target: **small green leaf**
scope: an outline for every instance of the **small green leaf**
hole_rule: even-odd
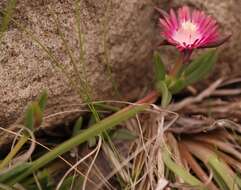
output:
[[[174,79],[175,81],[175,77],[170,75],[166,75],[165,78],[165,82],[168,88],[170,87],[173,82]]]
[[[40,126],[42,122],[43,118],[43,113],[38,103],[39,102],[33,102],[32,104],[34,115],[34,126],[35,128]]]
[[[88,143],[89,147],[94,147],[95,146],[97,142],[95,137],[90,138],[88,139]],[[94,114],[92,114],[89,121],[88,126],[90,127],[96,123],[96,120]]]
[[[154,52],[154,65],[155,79],[156,81],[160,81],[165,79],[165,67],[160,55],[158,52]]]
[[[41,125],[43,117],[43,114],[38,103],[39,102],[33,102],[29,104],[25,113],[24,124],[26,127],[33,131],[35,128]]]
[[[116,140],[120,140],[131,141],[136,139],[137,137],[137,135],[127,129],[122,128],[124,129],[119,129],[117,130],[111,135],[112,139]]]
[[[165,82],[164,81],[160,81],[156,83],[156,90],[161,93],[162,97],[162,99],[161,106],[165,108],[171,101],[172,97],[172,96]]]
[[[88,140],[88,146],[91,148],[95,146],[96,146],[97,142],[96,138],[94,137],[90,138]]]
[[[88,124],[88,126],[91,126],[95,124],[96,122],[96,120],[94,115],[93,113],[90,117]]]
[[[43,112],[46,106],[47,102],[48,95],[47,90],[44,90],[41,94],[38,101],[39,106],[42,112]]]
[[[216,50],[212,50],[200,56],[194,61],[190,64],[190,66],[186,68],[183,75],[185,79],[186,83],[186,85],[189,85],[194,83],[206,77],[212,69],[217,60],[217,54]]]
[[[35,120],[34,117],[34,108],[32,103],[30,104],[29,104],[25,113],[24,123],[25,127],[27,127],[29,129],[33,131],[34,127]]]
[[[183,72],[185,76],[188,76],[189,75],[201,66],[202,63],[205,62],[206,58],[207,58],[205,53],[204,55],[202,55],[195,59],[190,62],[189,64],[185,65],[184,66]]]
[[[186,87],[186,84],[184,79],[176,79],[171,85],[169,88],[169,91],[173,94],[177,94],[178,93]]]
[[[73,136],[77,136],[75,135],[79,134],[80,130],[82,127],[83,122],[83,118],[81,115],[76,122],[73,129]]]

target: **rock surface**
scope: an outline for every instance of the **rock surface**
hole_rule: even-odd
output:
[[[131,98],[136,98],[144,87],[150,84],[151,72],[151,66],[150,61],[152,54],[153,47],[158,37],[155,25],[155,14],[153,1],[141,0],[104,0],[100,1],[92,0],[81,0],[80,17],[82,29],[85,53],[84,58],[84,63],[88,82],[92,90],[92,99],[118,99],[113,88],[113,80],[118,85],[118,89],[122,97],[127,100]],[[64,106],[65,110],[74,109],[68,104],[77,104],[82,102],[77,93],[71,89],[65,75],[57,69],[53,69],[51,62],[47,54],[31,39],[30,34],[26,34],[22,31],[12,22],[8,30],[5,34],[0,52],[0,126],[5,127],[14,122],[22,112],[27,103],[33,99],[46,87],[49,92],[49,107],[52,113],[62,111]],[[37,1],[27,0],[23,0],[18,2],[14,17],[18,24],[20,23],[43,43],[66,68],[64,69],[74,78],[74,72],[70,63],[70,58],[64,46],[59,34],[63,32],[68,45],[73,53],[75,60],[79,60],[79,52],[78,33],[75,16],[75,1],[69,0],[55,0],[49,1],[43,0]],[[51,12],[57,15],[60,21],[60,31],[57,28]],[[107,64],[112,70],[112,81],[110,77]],[[5,4],[6,0],[0,2],[1,9]],[[83,70],[78,62],[79,69]]]

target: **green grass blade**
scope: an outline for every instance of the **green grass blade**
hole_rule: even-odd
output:
[[[211,167],[223,180],[226,184],[229,189],[232,190],[237,190],[239,189],[237,183],[236,185],[237,180],[235,180],[235,177],[230,174],[228,166],[225,163],[219,159],[218,158],[215,154],[211,155],[210,156],[208,162]]]
[[[162,60],[159,52],[154,52],[153,58],[154,66],[155,78],[156,82],[161,81],[165,79],[165,75],[166,73],[164,64]]]
[[[75,123],[73,130],[73,136],[77,136],[75,135],[79,134],[83,124],[83,118],[81,115]]]
[[[193,176],[181,166],[178,165],[172,160],[170,155],[168,151],[165,149],[163,152],[163,160],[168,169],[169,169],[174,173],[181,178],[188,184],[194,187],[196,188],[194,189],[206,190],[208,189],[204,187],[205,185],[195,177]]]
[[[26,113],[25,111],[24,123],[25,127],[26,127],[32,131],[34,130],[34,125],[35,121],[34,114],[34,108],[32,103],[30,103],[27,108]]]
[[[115,79],[112,71],[112,67],[110,63],[109,56],[109,50],[107,42],[108,40],[109,23],[110,15],[109,13],[111,12],[110,7],[111,9],[111,1],[107,1],[106,10],[105,15],[103,19],[103,39],[104,57],[104,62],[106,66],[107,70],[107,76],[111,82],[112,83],[112,87],[114,91],[116,96],[119,97],[120,97],[120,93],[118,89],[118,85]]]
[[[4,33],[7,29],[9,24],[15,8],[16,6],[17,0],[9,0],[6,7],[5,11],[4,11],[5,13],[2,19],[2,22],[0,28],[0,45],[4,34]]]
[[[162,99],[162,100],[161,104],[164,109],[170,102],[172,98],[172,97],[171,93],[170,93],[168,88],[165,82],[164,81],[160,81],[156,83],[156,90],[161,93]]]
[[[193,65],[195,66],[192,67],[192,62],[190,66],[191,68],[187,68],[184,72],[184,77],[187,85],[193,84],[194,83],[206,77],[212,69],[217,60],[218,56],[216,50],[212,50],[202,55],[193,62]]]
[[[47,90],[44,90],[41,94],[38,100],[38,103],[41,111],[44,112],[47,102],[48,96]]]
[[[9,153],[0,164],[0,170],[1,170],[10,163],[15,156],[20,150],[23,146],[28,140],[28,137],[24,135],[25,136],[21,136],[19,140],[12,150]]]

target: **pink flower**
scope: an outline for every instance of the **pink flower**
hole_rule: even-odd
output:
[[[190,11],[189,7],[185,6],[178,9],[177,14],[171,9],[169,14],[162,10],[159,10],[162,16],[160,19],[160,24],[163,29],[162,34],[168,44],[176,46],[180,51],[191,55],[192,50],[197,48],[214,47],[218,46],[225,42],[230,36],[224,38],[220,38],[220,35],[218,29],[218,25],[216,21],[210,16],[205,15],[205,13],[201,11],[197,10]]]

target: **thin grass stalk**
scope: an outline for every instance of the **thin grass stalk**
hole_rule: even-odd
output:
[[[102,139],[99,135],[99,141],[97,146],[96,147],[96,152],[94,156],[93,157],[88,169],[84,179],[83,182],[82,186],[82,190],[85,190],[86,188],[87,182],[89,177],[88,177],[94,165],[96,160],[101,148],[102,143]]]
[[[139,153],[133,160],[133,165],[131,173],[132,178],[134,182],[137,181],[141,173],[144,169],[145,163],[148,161],[149,157],[149,148],[147,151],[147,148],[145,146],[145,139],[150,139],[151,137],[151,129],[148,127],[143,133],[142,129],[141,124],[138,118],[137,120],[137,125],[139,126],[138,128],[140,132],[141,137],[139,138],[141,142],[140,144],[139,141],[139,140],[133,144],[132,148],[130,150],[131,152],[137,149],[138,150],[142,145],[144,148],[144,150]]]
[[[58,16],[54,13],[52,9],[50,9],[50,11],[54,20],[58,31],[61,39],[63,43],[65,49],[70,59],[70,62],[72,66],[76,77],[79,82],[80,86],[81,89],[79,90],[84,91],[83,84],[84,83],[82,79],[81,78],[80,73],[77,66],[77,63],[70,48],[69,47],[69,46],[65,38],[64,34],[61,29],[60,24],[60,22]],[[83,98],[83,95],[80,96]]]
[[[134,158],[132,170],[132,178],[134,182],[137,181],[137,180],[139,177],[143,169],[143,168],[145,161],[145,152],[143,151],[141,152]]]
[[[65,68],[55,57],[51,51],[36,37],[35,37],[33,33],[28,30],[22,25],[14,19],[12,17],[11,19],[21,31],[25,33],[27,37],[29,37],[46,53],[51,61],[53,68],[57,68],[63,73],[70,83],[71,85],[74,89],[78,89],[78,86],[75,81],[72,80],[71,76],[67,72]],[[3,11],[2,13],[5,15],[5,14]]]
[[[38,176],[34,173],[33,174],[34,180],[37,186],[38,190],[43,190],[43,189],[39,180]]]
[[[72,78],[63,66],[55,57],[51,51],[43,44],[35,36],[23,26],[14,19],[11,20],[17,25],[17,27],[30,37],[33,41],[37,43],[43,51],[47,54],[51,61],[52,65],[54,68],[56,67],[60,69],[62,73],[63,73],[70,83],[72,87],[76,90],[81,97],[82,92],[81,89],[79,89],[78,85]],[[99,118],[98,114],[95,109],[93,105],[91,105],[91,99],[89,95],[89,91],[86,87],[85,89],[86,89],[87,99],[86,101],[90,109],[97,119],[98,121],[99,119]],[[85,86],[87,86],[86,83]]]
[[[78,0],[75,0],[75,17],[77,28],[78,37],[79,47],[79,64],[82,71],[82,80],[84,80],[83,86],[84,85],[86,86],[84,87],[87,98],[85,98],[87,102],[87,103],[91,103],[91,98],[90,96],[91,92],[91,88],[89,88],[88,83],[86,67],[85,58],[84,41],[84,35],[82,31],[81,24],[81,20],[80,11],[81,13],[80,2],[82,1]],[[96,114],[96,113],[93,108],[94,108],[93,106],[89,107],[94,110],[92,110],[95,115],[96,119],[98,117]]]
[[[79,83],[79,87],[78,90],[80,97],[81,98],[86,102],[87,102],[89,108],[95,117],[95,120],[99,122],[100,118],[93,104],[91,103],[92,101],[91,95],[90,95],[87,81],[82,80],[80,72],[77,65],[77,62],[74,57],[72,51],[71,51],[67,42],[64,36],[64,34],[61,30],[59,18],[54,14],[53,10],[50,9],[52,15],[54,19],[58,30],[62,41],[64,46],[71,61],[70,62],[72,66],[76,77]],[[83,94],[84,93],[86,94]]]
[[[14,12],[14,10],[16,6],[17,0],[9,0],[7,4],[6,8],[4,12],[5,12],[3,19],[2,17],[2,22],[0,28],[0,44],[1,44],[3,36],[4,36],[4,32],[6,31],[11,20],[11,18]]]
[[[146,164],[146,166],[147,170],[151,170],[148,172],[149,182],[152,190],[154,188],[156,184],[156,178],[158,179],[165,174],[163,173],[159,173],[163,171],[164,170],[160,170],[160,165],[158,165],[160,162],[160,157],[158,157],[158,153],[160,152],[160,147],[163,141],[163,131],[165,119],[165,117],[162,113],[157,121],[156,117],[152,118],[151,127],[150,126],[151,137],[157,135],[157,136],[154,143],[150,149],[150,152],[148,156],[148,160]],[[161,166],[162,168],[164,167],[162,166]]]
[[[9,153],[0,164],[0,170],[2,169],[10,163],[14,157],[19,151],[22,147],[28,140],[28,136],[24,135],[22,136],[21,136],[19,140],[12,150]]]
[[[88,86],[88,84],[86,72],[84,64],[85,63],[84,56],[83,33],[82,35],[80,24],[80,5],[79,7],[80,0],[76,0],[75,3],[75,14],[77,27],[79,39],[80,48],[80,55],[79,62],[82,67],[81,66],[81,70],[83,70],[83,75],[84,73],[83,80],[77,67],[77,62],[76,62],[64,37],[62,32],[60,30],[60,35],[69,56],[71,60],[71,63],[75,72],[76,77],[78,77],[79,81],[80,84],[78,85],[75,81],[72,80],[72,79],[65,70],[66,69],[63,69],[61,64],[58,64],[59,67],[60,65],[61,70],[67,77],[72,86],[77,92],[80,96],[87,104],[89,108],[94,115],[96,119],[96,121],[100,120],[99,116],[94,106],[91,102],[92,98],[90,96],[90,89]],[[58,20],[55,20],[57,24],[57,27],[60,28]],[[83,96],[82,92],[85,92],[85,96]],[[81,86],[82,89],[79,88],[79,85]]]
[[[181,159],[178,143],[176,139],[172,133],[167,133],[166,136],[168,140],[168,144],[172,151],[172,156],[175,161],[175,163],[179,164],[178,165],[183,167],[184,168],[185,168]],[[177,176],[177,182],[182,183],[184,182],[181,177]]]
[[[103,150],[110,160],[112,164],[115,168],[121,168],[118,172],[119,176],[124,183],[127,184],[130,182],[131,178],[129,176],[127,170],[126,172],[126,168],[122,168],[120,167],[121,163],[109,146],[105,143],[103,143]]]
[[[118,86],[113,76],[112,69],[111,64],[110,66],[109,55],[109,51],[107,42],[108,38],[108,29],[109,31],[108,23],[110,22],[108,22],[110,18],[109,14],[111,11],[110,12],[111,4],[112,0],[107,0],[107,3],[106,14],[103,20],[103,38],[104,56],[104,60],[105,64],[107,67],[107,73],[109,78],[112,83],[112,86],[117,97],[120,97],[120,93],[118,89]]]
[[[97,151],[98,147],[97,146],[94,150],[89,153],[79,160],[69,169],[68,169],[67,173],[66,171],[63,177],[62,177],[58,183],[58,184],[56,188],[56,190],[59,190],[65,179],[74,169],[75,168],[77,167],[83,162],[90,157]]]
[[[80,5],[80,0],[75,0],[75,16],[77,28],[79,47],[79,62],[82,67],[84,78],[86,81],[87,79],[85,67],[85,59],[84,54],[85,56],[84,45],[84,36],[81,29],[81,21],[80,14],[81,10]]]

